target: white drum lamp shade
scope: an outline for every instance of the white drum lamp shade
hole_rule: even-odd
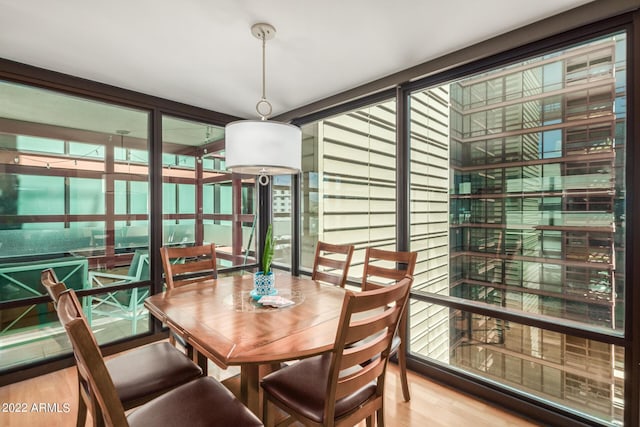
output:
[[[272,122],[267,120],[272,112],[272,105],[266,98],[265,57],[266,40],[271,39],[275,36],[276,29],[268,23],[256,23],[251,28],[251,32],[254,36],[262,41],[262,96],[256,105],[256,111],[262,120],[242,120],[227,124],[225,128],[225,152],[226,168],[235,173],[259,175],[258,182],[262,185],[267,185],[269,175],[298,174],[301,168],[301,129],[296,126],[279,122]]]
[[[299,173],[301,169],[301,129],[294,125],[279,122],[264,120],[243,120],[227,124],[225,128],[225,148],[226,168],[236,173],[259,175],[272,175],[295,174]]]

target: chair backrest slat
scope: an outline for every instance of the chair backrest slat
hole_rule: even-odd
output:
[[[341,361],[341,368],[342,370],[355,365],[371,361],[379,354],[385,350],[386,342],[388,338],[387,334],[385,333],[358,346],[357,351],[350,351],[350,349],[345,349]]]
[[[399,270],[395,268],[388,268],[369,264],[367,267],[367,276],[372,276],[397,281],[403,278],[406,273],[406,270]]]
[[[209,245],[186,247],[162,247],[161,252],[166,284],[169,289],[190,283],[203,278],[217,278],[217,263],[215,245],[210,243]],[[195,278],[191,277],[185,279],[181,279],[182,276],[193,274],[202,273],[199,277]]]
[[[392,325],[396,322],[397,311],[389,309],[378,316],[378,319],[369,319],[365,322],[359,323],[355,321],[349,329],[344,341],[348,344],[362,340],[370,336],[370,330],[372,329],[381,330]]]
[[[320,256],[318,259],[318,264],[332,269],[341,270],[345,267],[345,260],[339,260],[331,258],[324,256]]]
[[[316,251],[312,273],[312,280],[316,280],[332,284],[337,286],[344,287],[346,283],[348,272],[353,254],[354,249],[354,245],[339,245],[318,241]]]
[[[329,273],[322,271],[318,271],[313,275],[313,280],[316,280],[322,282],[329,283],[335,285],[340,286],[341,279],[337,276],[334,274]]]
[[[204,259],[202,260],[192,261],[183,263],[173,264],[172,269],[174,277],[178,275],[191,273],[195,273],[203,271],[212,271],[211,259]]]
[[[365,262],[363,271],[362,286],[362,290],[376,289],[389,284],[389,282],[397,282],[407,275],[413,276],[417,259],[417,252],[392,251],[368,247],[365,254]],[[377,262],[384,262],[385,266],[373,264]],[[393,264],[393,266],[388,266],[388,264]]]

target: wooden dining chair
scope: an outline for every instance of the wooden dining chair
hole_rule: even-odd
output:
[[[217,265],[215,244],[208,244],[208,245],[184,247],[169,247],[165,246],[160,249],[167,288],[171,289],[201,280],[204,278],[217,278]]]
[[[93,409],[92,416],[103,420],[106,426],[124,427],[129,426],[207,426],[218,425],[263,426],[262,422],[252,413],[225,387],[212,377],[200,377],[167,392],[137,408],[127,416],[112,376],[112,371],[105,362],[93,335],[83,315],[74,291],[70,289],[59,295],[58,310],[59,317],[67,332],[71,342],[78,369],[78,373],[83,386],[81,390],[85,403]],[[161,363],[160,360],[148,360],[147,363]]]
[[[390,251],[370,247],[366,249],[362,283],[360,288],[364,291],[375,289],[393,284],[402,279],[407,275],[413,276],[417,258],[417,252]],[[410,401],[410,394],[407,375],[406,359],[407,347],[407,329],[409,309],[407,308],[404,313],[400,322],[397,333],[392,342],[392,353],[397,355],[400,373],[404,401]]]
[[[160,342],[137,348],[113,357],[106,361],[106,365],[122,406],[127,410],[146,402],[172,389],[202,376],[202,370],[194,363],[170,344],[165,342]],[[92,399],[93,395],[88,394],[87,384],[79,373],[79,393],[77,427],[85,425],[87,408],[95,415],[100,412],[98,403],[93,401],[87,406],[87,398]],[[54,272],[47,270],[41,272],[41,282],[54,302],[61,322],[59,302],[61,297],[67,290],[64,283],[58,282]],[[63,311],[67,316],[71,314],[87,322],[79,303],[72,307],[68,306]],[[100,424],[100,416],[93,419]]]
[[[41,271],[41,283],[47,291],[51,298],[55,307],[57,307],[57,303],[59,295],[67,289],[65,284],[60,282],[59,281],[55,272],[52,268],[49,268]]]
[[[217,264],[215,244],[208,245],[181,247],[170,247],[164,246],[160,248],[167,289],[172,289],[209,278],[217,279]],[[185,339],[171,332],[169,336],[169,342],[175,346],[177,342],[184,348],[187,355],[195,360],[198,360],[198,355],[191,345],[188,344]],[[207,362],[200,358],[205,375],[207,374]]]
[[[339,286],[344,288],[354,249],[354,245],[337,245],[324,242],[318,240],[315,256],[311,280],[317,280]]]
[[[397,284],[376,290],[360,292],[346,291],[335,341],[332,350],[321,355],[309,358],[265,376],[261,382],[263,393],[263,420],[266,426],[273,426],[277,407],[291,416],[280,424],[288,423],[291,419],[299,421],[308,426],[352,426],[367,418],[367,425],[373,425],[373,415],[377,418],[378,426],[384,426],[384,392],[385,374],[392,340],[408,298],[412,277],[407,276]]]

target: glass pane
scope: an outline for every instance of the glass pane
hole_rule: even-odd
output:
[[[2,338],[0,346],[0,369],[16,368],[24,364],[34,363],[42,360],[47,357],[54,357],[58,355],[71,353],[71,345],[51,303],[30,304],[10,309],[5,309],[0,312],[0,329],[2,333]]]
[[[68,178],[70,207],[69,209],[71,214],[104,215],[105,211],[105,206],[104,202],[103,189],[104,184],[102,179]]]
[[[133,288],[85,297],[81,299],[87,319],[99,344],[122,338],[132,334],[139,334],[149,332],[149,314],[143,305],[144,299],[149,296],[149,287],[135,287]],[[127,273],[130,277],[138,275],[140,280],[149,280],[148,268],[138,269],[142,274],[136,272],[136,260],[134,259]],[[133,304],[137,306],[137,310],[130,309]],[[92,306],[91,311],[86,307]]]
[[[147,212],[149,204],[148,191],[149,183],[146,181],[131,181],[115,180],[115,210],[116,214],[143,214]]]
[[[0,142],[3,154],[0,166],[0,301],[4,302],[36,297],[47,294],[40,284],[40,271],[52,267],[59,278],[69,287],[79,290],[92,287],[131,283],[145,279],[139,276],[127,274],[138,250],[148,251],[148,233],[145,229],[133,248],[123,246],[121,230],[137,221],[146,224],[148,213],[146,198],[135,193],[148,187],[148,170],[146,166],[148,113],[7,82],[0,82],[0,117],[4,121]],[[1,321],[0,342],[10,342],[11,351],[30,353],[40,350],[40,359],[57,353],[49,347],[47,335],[50,317],[55,315],[50,305],[42,304],[30,310],[28,303],[23,311],[10,309],[0,311]],[[106,340],[118,339],[147,330],[123,328]],[[100,304],[96,302],[86,305],[87,315],[92,315]],[[125,154],[134,149],[145,161],[135,160]],[[4,346],[0,351],[0,360],[5,360]],[[24,363],[37,361],[24,357]],[[142,264],[148,272],[148,261]]]
[[[272,180],[272,190],[273,194],[272,199],[273,224],[274,248],[274,263],[285,266],[291,266],[291,252],[293,227],[292,220],[292,180],[290,175],[274,176]]]
[[[334,244],[352,244],[356,246],[348,276],[361,277],[365,246],[371,246],[394,250],[396,246],[396,163],[395,100],[389,100],[303,126],[302,197],[302,208],[301,267],[311,269],[313,265],[316,244],[319,240]]]
[[[410,328],[412,336],[417,337],[411,341],[411,352],[417,355],[536,397],[560,406],[565,406],[606,423],[622,423],[624,402],[624,349],[617,346],[537,328],[517,323],[418,301],[411,303]]]
[[[52,303],[30,304],[15,308],[0,311],[0,329],[3,333],[0,348],[0,371],[62,355],[70,354],[72,350],[65,331],[59,321]],[[133,334],[145,333],[149,331],[148,311],[142,308],[134,313],[127,307],[132,298],[141,300],[148,295],[148,287],[143,287],[92,296],[90,303],[88,298],[81,298],[85,314],[99,345],[122,339]]]
[[[226,171],[224,164],[224,128],[167,116],[163,116],[163,244],[168,245],[201,245],[207,243],[215,243],[217,250],[217,259],[220,268],[255,263],[255,241],[254,230],[256,196],[254,178],[242,178]]]
[[[7,214],[28,215],[61,215],[65,213],[65,185],[64,178],[55,176],[47,178],[47,182],[44,186],[42,176],[37,175],[17,174],[14,175],[6,174],[2,178],[9,191],[7,192],[3,191],[2,197],[5,204],[4,212]],[[12,226],[18,227],[18,223],[14,222]],[[43,200],[51,200],[47,203],[42,203]]]
[[[626,111],[615,106],[627,104],[624,87],[626,34],[618,34],[498,69],[410,94],[411,133],[411,249],[419,252],[413,291],[455,297],[505,310],[546,316],[549,321],[561,323],[569,320],[616,334],[624,331],[625,284],[624,269],[626,231],[625,140]],[[622,422],[622,349],[519,325],[515,327],[497,319],[417,303],[411,305],[412,351],[477,374],[609,422]],[[584,356],[573,364],[575,352]]]

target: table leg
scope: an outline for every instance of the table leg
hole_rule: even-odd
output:
[[[261,418],[259,407],[260,407],[259,378],[259,365],[255,364],[241,365],[241,399],[250,410],[260,418]]]
[[[194,347],[193,351],[196,364],[201,367],[204,376],[208,376],[208,360],[206,356],[205,356],[200,352],[198,352]]]

